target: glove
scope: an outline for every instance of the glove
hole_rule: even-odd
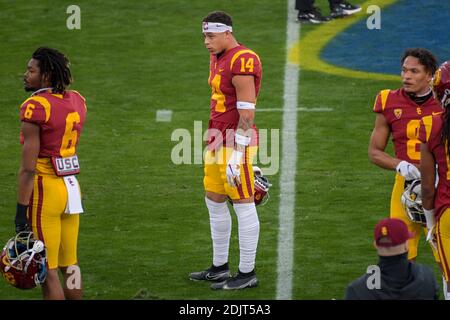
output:
[[[30,226],[26,223],[27,224],[20,224],[16,223],[15,228],[16,234],[20,233],[21,232],[30,232],[32,231]]]
[[[16,233],[23,232],[25,231],[30,232],[31,228],[28,223],[27,215],[28,205],[23,205],[18,203],[17,206],[15,221],[15,229]]]
[[[235,150],[233,150],[233,152],[227,164],[226,171],[227,180],[229,185],[233,187],[237,187],[241,184],[240,177],[240,165],[243,155],[243,153],[239,151]]]
[[[426,239],[426,241],[430,244],[434,251],[437,251],[437,247],[436,230],[434,225],[431,229],[429,229]]]
[[[436,233],[435,224],[434,209],[431,209],[431,210],[423,208],[426,219],[427,227],[428,231],[427,235],[426,240],[432,247],[435,250],[437,250],[437,244]]]
[[[420,171],[412,164],[406,161],[401,161],[396,167],[396,171],[402,176],[404,177],[406,181],[420,179]]]

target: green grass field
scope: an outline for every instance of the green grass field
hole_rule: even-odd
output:
[[[82,216],[79,239],[79,261],[82,271],[86,299],[129,299],[136,297],[147,299],[272,299],[276,297],[279,188],[277,175],[271,177],[271,201],[259,210],[261,229],[257,260],[258,288],[236,292],[212,292],[208,284],[190,282],[187,273],[207,267],[212,262],[208,215],[203,198],[203,165],[173,165],[170,152],[176,143],[171,141],[171,133],[179,127],[194,131],[194,121],[203,121],[203,129],[207,126],[210,90],[207,84],[209,58],[201,33],[201,20],[208,12],[218,9],[228,11],[233,17],[237,39],[260,54],[264,68],[263,82],[258,104],[262,108],[281,108],[283,104],[283,76],[285,60],[286,2],[281,0],[243,1],[130,1],[78,1],[81,11],[81,30],[67,30],[67,4],[49,0],[32,2],[0,0],[0,20],[2,24],[0,35],[1,128],[0,143],[0,241],[4,242],[13,235],[13,223],[16,201],[16,181],[20,158],[18,106],[29,96],[23,91],[21,77],[32,52],[40,45],[56,47],[67,54],[71,61],[75,82],[72,87],[86,97],[88,109],[87,120],[78,149],[82,170],[79,179],[83,191],[85,212]],[[371,107],[376,94],[380,89],[399,86],[396,82],[353,79],[304,70],[300,72],[299,107],[331,107],[334,111],[326,113],[300,113],[298,117],[298,146],[294,281],[293,299],[341,299],[348,282],[365,272],[367,266],[378,262],[372,246],[372,229],[377,220],[388,214],[393,173],[377,168],[367,160],[367,147],[374,119]],[[22,292],[0,281],[0,299],[41,299],[40,289]],[[281,129],[282,112],[257,113],[258,128]],[[238,264],[237,224],[234,216],[230,263],[235,272]],[[172,109],[172,122],[155,122],[157,109]],[[430,250],[422,243],[419,261],[434,266]],[[314,26],[302,26],[302,36],[313,30]],[[327,13],[327,1],[317,1]]]

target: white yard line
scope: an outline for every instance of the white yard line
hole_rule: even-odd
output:
[[[297,129],[297,112],[299,69],[299,64],[290,62],[289,55],[290,50],[293,45],[298,43],[300,34],[300,26],[296,21],[295,0],[288,0],[287,11],[286,61],[284,75],[284,94],[282,141],[280,188],[279,219],[278,248],[277,275],[277,294],[276,299],[292,299],[293,277],[294,239],[295,209],[295,186],[297,154],[297,141],[296,137]]]

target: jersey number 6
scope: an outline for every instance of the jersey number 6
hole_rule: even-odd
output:
[[[74,123],[80,123],[80,116],[78,112],[72,112],[67,115],[66,119],[66,123],[65,132],[61,144],[60,153],[62,157],[67,157],[75,155],[75,147],[77,143],[78,135],[78,131],[74,129]]]

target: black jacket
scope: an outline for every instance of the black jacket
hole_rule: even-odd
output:
[[[412,263],[407,260],[407,253],[395,256],[385,257],[380,256],[379,264],[381,275],[380,289],[369,289],[367,285],[367,281],[371,274],[365,274],[348,285],[345,295],[345,299],[350,300],[429,300],[438,299],[438,292],[439,288],[433,271],[427,266],[416,263]]]

